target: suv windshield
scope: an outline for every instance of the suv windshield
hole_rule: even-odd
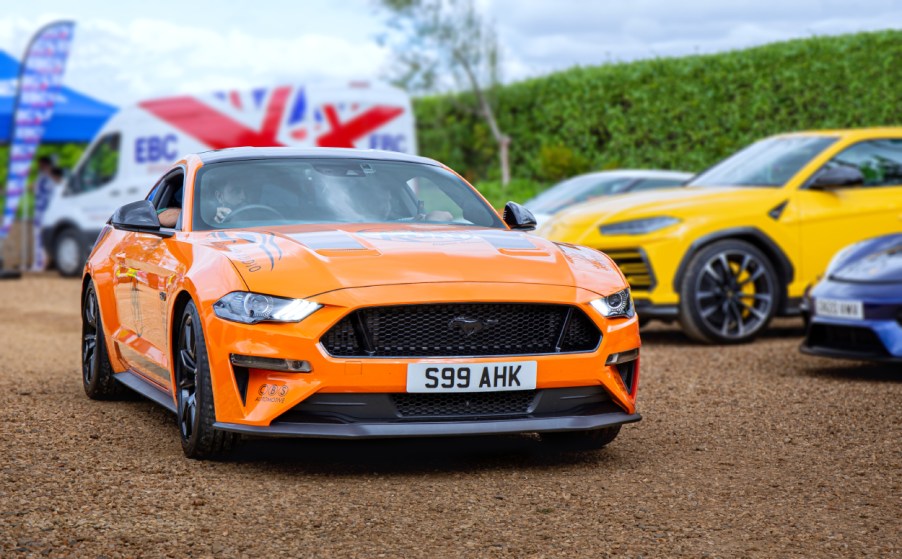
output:
[[[798,171],[830,145],[835,142],[837,138],[820,136],[793,136],[766,139],[755,143],[736,153],[695,177],[687,186],[749,186],[780,187],[792,178]]]
[[[496,213],[470,187],[454,174],[440,167],[417,163],[356,159],[279,158],[212,163],[201,168],[196,179],[193,214],[193,230],[204,230],[315,223],[380,223],[423,222],[505,228]]]

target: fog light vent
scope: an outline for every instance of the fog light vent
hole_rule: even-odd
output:
[[[231,363],[236,366],[241,367],[299,373],[307,373],[312,372],[312,366],[307,360],[296,360],[276,358],[250,356],[231,354],[230,359]]]

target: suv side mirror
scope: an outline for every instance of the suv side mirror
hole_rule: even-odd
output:
[[[535,229],[537,225],[536,219],[530,210],[521,205],[514,202],[508,202],[504,207],[502,219],[512,229],[517,230],[530,231]]]
[[[860,186],[864,184],[865,178],[859,169],[853,167],[843,166],[836,166],[836,167],[825,169],[816,174],[809,187],[811,190],[827,190],[851,186]]]
[[[162,237],[173,237],[174,231],[161,230],[161,226],[153,203],[147,200],[141,200],[124,205],[117,209],[111,218],[110,223],[116,229],[128,231],[152,234]]]

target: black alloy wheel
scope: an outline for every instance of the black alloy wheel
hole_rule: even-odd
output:
[[[179,323],[178,340],[174,351],[177,412],[177,419],[183,451],[187,457],[197,459],[212,458],[225,454],[234,446],[238,439],[236,434],[214,429],[215,413],[212,389],[212,383],[205,339],[196,307],[193,302],[189,302],[183,312]]]
[[[82,371],[83,387],[87,396],[93,399],[102,400],[116,399],[122,396],[125,388],[113,378],[113,373],[106,347],[96,289],[92,280],[85,291],[82,303]]]
[[[190,439],[194,432],[197,415],[196,387],[197,371],[197,352],[195,326],[192,315],[187,313],[183,319],[180,331],[178,346],[178,383],[177,387],[178,421],[181,434],[183,439]]]
[[[728,240],[718,242],[706,247],[693,257],[687,270],[680,296],[680,318],[686,332],[694,339],[709,343],[737,343],[750,341],[767,326],[775,313],[778,300],[778,283],[774,269],[768,258],[756,247],[743,241]]]

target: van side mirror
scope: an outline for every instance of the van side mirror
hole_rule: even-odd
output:
[[[530,210],[521,205],[514,202],[508,202],[504,207],[502,219],[512,229],[517,230],[530,231],[535,229],[537,225],[536,219]]]
[[[124,205],[117,209],[111,218],[110,223],[116,229],[128,231],[152,234],[162,237],[172,237],[175,231],[161,230],[161,226],[153,203],[147,200],[141,200]]]
[[[845,187],[863,185],[865,178],[859,169],[847,166],[837,166],[827,169],[825,169],[816,174],[816,175],[808,187],[813,190],[828,190]]]

